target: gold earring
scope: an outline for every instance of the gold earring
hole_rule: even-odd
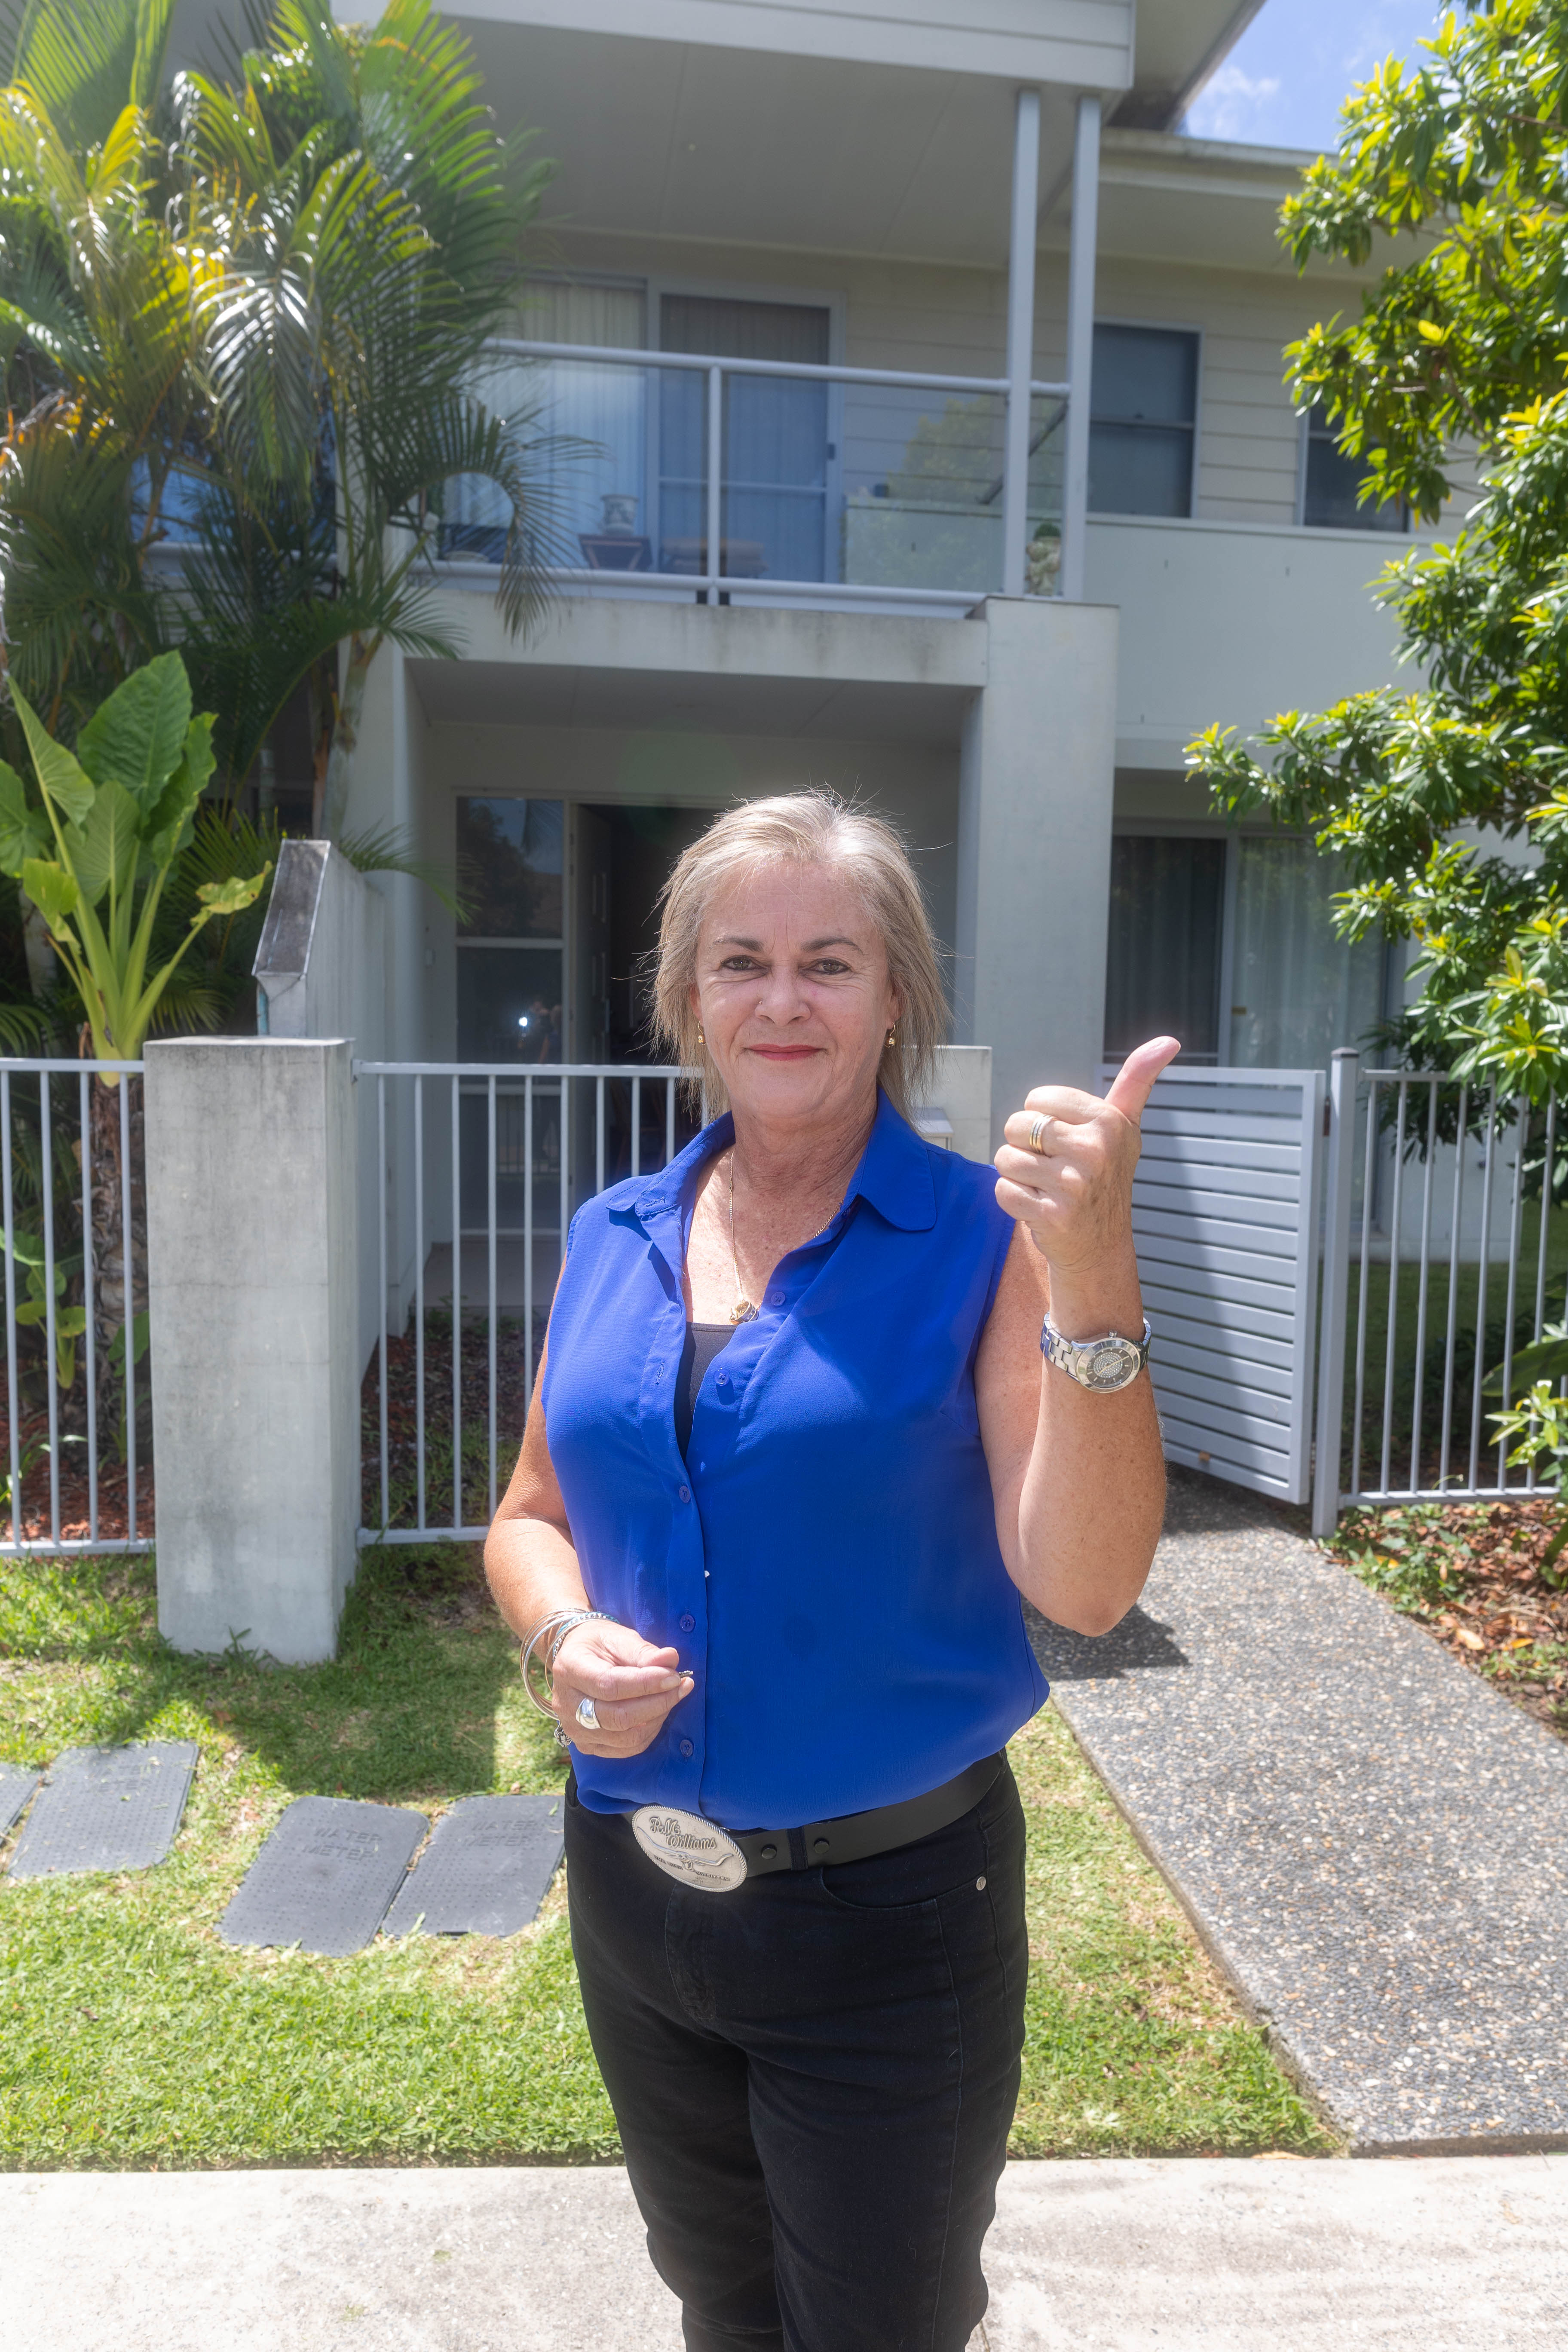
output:
[[[697,1034],[697,1041],[700,1045],[705,1045],[706,1041],[704,1030],[700,1024]]]
[[[896,1042],[896,1029],[890,1026],[887,1034],[886,1046],[892,1047]]]

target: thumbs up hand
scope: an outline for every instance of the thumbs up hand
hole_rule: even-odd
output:
[[[1140,1150],[1139,1120],[1157,1076],[1180,1050],[1179,1040],[1164,1035],[1148,1041],[1128,1055],[1103,1100],[1072,1087],[1043,1086],[1029,1092],[1024,1108],[1009,1116],[1005,1129],[1006,1140],[995,1156],[998,1205],[1026,1227],[1050,1267],[1052,1297],[1079,1289],[1102,1273],[1115,1277],[1130,1259],[1131,1186]]]

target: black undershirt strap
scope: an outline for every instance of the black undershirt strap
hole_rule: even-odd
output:
[[[675,1423],[678,1444],[684,1458],[689,1444],[696,1396],[710,1366],[734,1335],[737,1326],[731,1324],[706,1324],[688,1321],[675,1393]]]

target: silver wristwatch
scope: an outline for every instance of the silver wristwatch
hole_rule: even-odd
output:
[[[1149,1361],[1152,1334],[1146,1318],[1141,1343],[1114,1332],[1075,1343],[1058,1331],[1047,1315],[1042,1328],[1041,1349],[1047,1361],[1091,1391],[1104,1393],[1119,1391],[1131,1383]]]

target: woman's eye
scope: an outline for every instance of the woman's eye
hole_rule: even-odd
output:
[[[724,960],[720,968],[722,971],[734,972],[752,972],[759,968],[753,959],[743,954],[739,954]]]
[[[818,975],[827,977],[840,976],[848,971],[849,968],[846,962],[831,959],[823,959],[810,968]]]

